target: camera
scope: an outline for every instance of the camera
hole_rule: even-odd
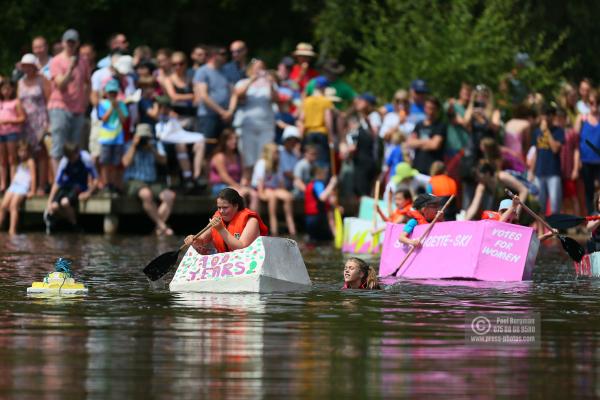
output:
[[[144,147],[148,145],[150,142],[150,138],[145,136],[143,137],[141,137],[139,141],[139,145],[140,147]]]

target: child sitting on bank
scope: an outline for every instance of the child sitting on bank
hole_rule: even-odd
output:
[[[330,178],[329,183],[325,183],[328,172],[326,168],[315,166],[312,171],[313,179],[306,185],[305,196],[305,206],[306,230],[309,236],[309,242],[327,241],[332,239],[333,237],[330,227],[328,215],[330,198],[337,184],[337,178],[334,176]]]
[[[408,217],[408,213],[411,209],[413,204],[412,198],[412,194],[408,188],[404,188],[397,190],[394,196],[394,200],[396,208],[389,217],[385,215],[379,206],[379,204],[376,205],[376,209],[378,213],[384,222],[390,222],[395,224],[399,224],[407,222]]]
[[[359,289],[376,290],[380,289],[377,279],[377,274],[374,268],[366,263],[365,261],[359,258],[352,257],[347,260],[344,267],[344,285],[342,289]]]
[[[13,235],[17,234],[17,229],[20,207],[26,197],[30,198],[35,194],[36,182],[36,172],[35,163],[31,155],[31,148],[28,142],[24,140],[18,143],[17,151],[18,159],[18,164],[16,172],[12,178],[12,181],[3,198],[0,207],[0,229],[2,226],[6,213],[10,211],[10,220],[8,234]]]

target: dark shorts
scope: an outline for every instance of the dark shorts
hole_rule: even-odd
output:
[[[126,192],[128,196],[135,197],[137,198],[140,190],[145,187],[149,188],[152,193],[154,198],[159,198],[161,191],[165,190],[165,186],[159,183],[148,183],[143,181],[137,180],[129,180],[126,184]]]
[[[15,133],[11,133],[4,135],[0,135],[0,143],[2,143],[15,142],[19,140],[20,134],[19,132],[13,132]]]
[[[121,165],[121,161],[124,153],[124,145],[120,144],[116,145],[108,145],[102,144],[101,147],[100,156],[99,160],[101,165],[110,165],[117,166]]]
[[[53,202],[60,204],[63,198],[67,198],[71,206],[77,209],[78,203],[78,196],[80,192],[78,189],[71,187],[62,187],[58,189],[58,190],[53,200]]]
[[[202,116],[198,117],[198,131],[203,134],[207,138],[216,138],[220,137],[221,133],[226,126],[219,116],[212,115],[210,116]]]

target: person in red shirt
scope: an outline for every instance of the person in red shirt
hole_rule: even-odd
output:
[[[408,213],[411,209],[413,204],[412,199],[412,195],[409,189],[405,188],[399,190],[395,192],[394,198],[396,209],[391,213],[389,217],[386,216],[381,209],[377,203],[376,209],[383,221],[398,224],[406,222],[408,217]]]
[[[304,91],[307,83],[312,79],[318,76],[318,72],[310,66],[316,55],[313,49],[313,46],[307,43],[299,43],[296,47],[296,49],[293,54],[296,59],[296,63],[292,68],[289,77],[289,79],[296,82],[299,86],[301,94]]]
[[[244,248],[248,246],[260,236],[264,236],[268,234],[268,229],[258,214],[245,207],[243,197],[235,190],[231,188],[224,188],[217,196],[217,210],[210,221],[212,228],[196,239],[191,234],[185,238],[185,245],[191,245],[200,253],[205,254],[212,244],[218,253],[222,253]]]

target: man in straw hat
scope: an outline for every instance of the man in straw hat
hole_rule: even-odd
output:
[[[305,43],[300,43],[296,46],[296,50],[292,53],[296,60],[296,64],[292,68],[289,78],[298,84],[301,92],[303,92],[308,82],[318,75],[317,71],[310,66],[316,55],[311,44]]]

